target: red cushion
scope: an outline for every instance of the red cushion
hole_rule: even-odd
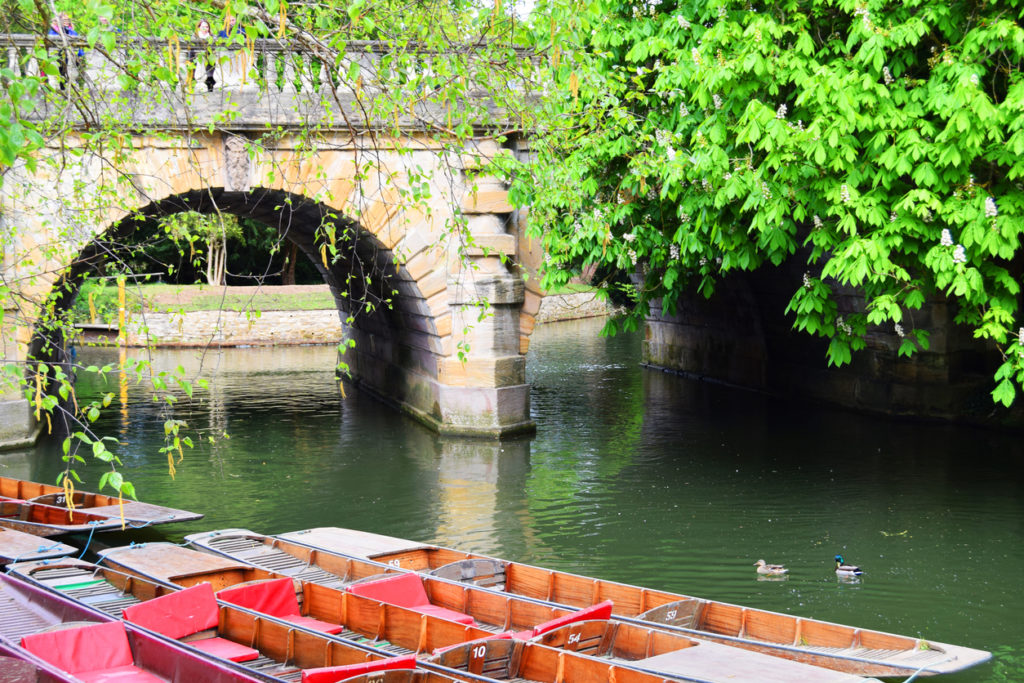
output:
[[[159,597],[125,608],[122,615],[126,620],[174,639],[181,638],[203,630],[218,627],[218,606],[211,585],[207,583],[201,583],[189,588]]]
[[[469,625],[474,624],[474,619],[469,615],[442,607],[430,604],[413,606],[411,609],[428,615]]]
[[[395,669],[414,669],[416,665],[416,655],[405,655],[407,656],[396,657],[350,665],[327,667],[304,670],[301,677],[301,683],[332,683],[356,676],[375,671]]]
[[[331,634],[339,634],[343,629],[342,625],[321,621],[314,618],[296,615],[287,615],[281,619],[309,629]]]
[[[474,624],[472,616],[430,604],[421,578],[416,573],[406,573],[374,581],[350,585],[345,588],[353,594],[410,609],[433,616],[466,624]]]
[[[278,617],[301,614],[292,578],[279,578],[221,590],[217,594],[218,598],[244,608]]]
[[[431,652],[431,656],[435,656],[448,651],[461,647],[474,645],[474,644],[490,640],[496,640],[510,639],[519,636],[510,631],[505,631],[498,634],[477,639],[458,643],[448,646],[436,648]]]
[[[532,635],[525,638],[534,637],[572,623],[588,620],[606,620],[611,617],[613,606],[611,599],[602,602],[541,624],[534,627]],[[518,638],[526,634],[517,634]]]
[[[259,651],[242,644],[219,637],[213,637],[186,642],[186,645],[193,647],[213,656],[236,662],[250,661],[259,657]]]
[[[149,673],[133,665],[118,667],[98,671],[80,672],[75,673],[75,677],[83,683],[166,683],[164,679]]]
[[[353,594],[404,607],[410,608],[421,605],[431,604],[423,586],[422,580],[416,573],[403,573],[390,577],[369,582],[352,584],[345,589]]]
[[[124,624],[118,621],[27,635],[22,638],[21,644],[25,649],[60,669],[73,674],[114,668],[134,664]]]

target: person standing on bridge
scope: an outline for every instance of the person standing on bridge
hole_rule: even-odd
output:
[[[190,63],[197,64],[201,59],[204,65],[205,73],[205,82],[208,92],[213,90],[215,83],[214,71],[215,67],[208,54],[198,59],[200,54],[194,51],[190,55]],[[208,43],[212,37],[212,31],[209,23],[206,19],[201,19],[198,24],[196,30],[196,40],[201,42]]]
[[[77,37],[78,35],[74,29],[72,21],[67,13],[61,13],[53,17],[48,33],[49,36]],[[68,78],[68,69],[69,65],[67,52],[61,48],[59,53],[58,62],[58,67],[60,79],[60,89],[63,90]],[[85,53],[83,49],[79,48],[77,51],[77,58],[83,58]],[[81,63],[76,61],[75,64],[77,70]]]
[[[224,24],[224,28],[216,34],[218,38],[228,38],[240,31],[236,24],[236,18],[230,14],[225,19]]]

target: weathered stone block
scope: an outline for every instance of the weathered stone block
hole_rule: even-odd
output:
[[[457,358],[446,358],[439,363],[438,380],[445,385],[469,387],[498,387],[525,384],[526,357],[518,355],[502,357],[467,358],[464,362]]]

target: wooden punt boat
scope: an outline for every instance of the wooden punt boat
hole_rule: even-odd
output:
[[[0,566],[13,562],[49,559],[66,556],[75,553],[77,549],[69,545],[53,541],[41,541],[39,536],[29,534],[9,528],[0,527]]]
[[[46,537],[74,533],[87,533],[120,529],[122,524],[119,519],[77,511],[70,511],[66,508],[11,499],[0,499],[0,526],[9,528],[40,537]]]
[[[127,526],[136,527],[202,519],[203,515],[188,511],[131,500],[123,500],[118,497],[83,491],[74,491],[71,501],[75,509],[88,514],[119,519],[124,518]],[[0,497],[50,505],[63,508],[68,507],[66,494],[63,487],[7,477],[0,477]]]
[[[196,655],[183,647],[81,606],[72,601],[6,575],[0,576],[0,680],[20,680],[5,676],[21,669],[29,676],[24,681],[66,681],[70,683],[98,680],[101,673],[126,681],[199,681],[213,683],[241,683],[255,680],[241,671]],[[20,660],[25,665],[2,661],[5,656]]]
[[[587,577],[393,537],[334,527],[325,527],[277,535],[279,539],[322,550],[375,561],[391,568],[420,572],[443,580],[465,583],[534,600],[580,608],[610,599],[614,605],[614,618],[813,665],[864,676],[885,677],[934,675],[962,670],[991,659],[991,652],[833,623]]]
[[[245,571],[246,567],[207,556],[218,561],[216,570],[210,571],[211,563],[206,563],[190,576],[181,575],[180,580],[191,583],[195,590],[190,591],[75,559],[11,564],[10,573],[60,597],[63,601],[72,600],[95,620],[125,617],[128,623],[135,621],[144,626],[129,626],[142,633],[161,634],[157,640],[176,639],[174,647],[198,659],[209,659],[224,667],[235,667],[251,680],[274,682],[298,681],[311,670],[359,665],[390,658],[383,653],[340,640],[235,606],[215,601],[211,612],[202,600],[213,598],[212,587],[205,578],[218,579],[218,572]],[[204,681],[213,679],[196,677],[174,679],[180,681]],[[140,613],[139,607],[151,608]],[[204,620],[212,613],[212,621]]]
[[[814,683],[863,681],[861,677],[776,658],[641,625],[609,620],[611,604],[574,611],[464,585],[396,571],[374,574],[378,570],[387,568],[375,563],[344,557],[244,530],[234,529],[190,535],[185,538],[194,546],[236,561],[319,585],[302,587],[305,592],[320,591],[309,603],[327,599],[319,586],[329,586],[333,592],[346,585],[348,592],[341,595],[342,611],[315,613],[315,617],[329,621],[368,610],[372,613],[381,609],[375,601],[390,603],[386,610],[398,605],[388,595],[408,601],[408,594],[418,586],[396,587],[398,581],[421,583],[422,599],[445,611],[440,617],[452,620],[470,616],[475,630],[466,630],[462,637],[431,639],[435,646],[445,647],[474,638],[509,636],[610,661],[621,667],[637,668],[678,679],[708,681],[752,681],[782,683],[797,680]],[[419,643],[414,628],[405,633],[379,631],[390,645],[405,648],[401,651],[421,653],[429,648]],[[371,635],[376,624],[372,621],[360,624],[350,620],[345,631]],[[450,632],[449,626],[430,622],[427,627],[432,633]],[[168,562],[157,562],[156,572]]]

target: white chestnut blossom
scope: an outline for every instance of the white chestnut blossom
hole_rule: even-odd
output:
[[[957,244],[954,250],[953,257],[953,262],[956,264],[962,264],[966,263],[967,259],[964,246]]]
[[[627,232],[622,235],[622,239],[627,243],[632,243],[635,239],[635,234],[631,233],[632,232]]]
[[[849,189],[846,184],[842,184],[840,192],[840,198],[843,204],[848,203],[851,199]]]
[[[670,258],[674,260],[678,260],[680,256],[680,249],[678,245],[674,243],[670,245],[669,250]]]
[[[702,61],[700,53],[696,47],[691,48],[691,56],[694,62],[697,66],[701,65]]]
[[[687,30],[691,28],[690,22],[682,15],[678,15],[676,18],[678,24],[681,29]]]
[[[777,109],[776,114],[776,119],[783,120],[787,117],[788,108],[786,104],[782,102]]]
[[[953,245],[953,239],[950,230],[946,228],[944,228],[941,233],[940,241],[940,245],[948,247]]]
[[[723,105],[723,101],[719,94],[715,93],[713,96],[713,101],[715,109],[721,109]]]
[[[995,200],[992,196],[987,196],[985,202],[985,213],[987,217],[991,218],[995,218],[998,214],[998,209]]]
[[[895,323],[894,328],[897,335],[901,338],[905,338],[905,331],[900,323]]]
[[[1018,332],[1018,343],[1020,346],[1024,346],[1024,327],[1021,327]]]
[[[883,69],[883,80],[886,85],[891,85],[894,81],[893,77],[888,67],[886,65]]]
[[[823,227],[823,223],[819,216],[816,213],[813,217],[813,223],[815,229],[820,229]]]

